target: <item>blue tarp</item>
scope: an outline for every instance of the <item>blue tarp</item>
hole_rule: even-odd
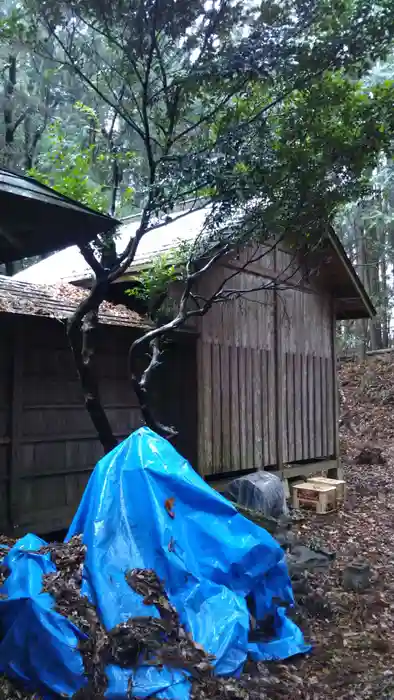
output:
[[[239,675],[248,654],[256,660],[283,659],[308,650],[300,631],[286,616],[278,601],[293,603],[291,587],[281,548],[267,532],[240,515],[232,504],[207,485],[169,443],[147,428],[140,428],[98,463],[91,477],[67,537],[82,533],[87,550],[82,590],[96,606],[105,628],[110,629],[134,616],[158,615],[156,608],[147,607],[125,581],[125,573],[134,568],[153,568],[163,581],[170,600],[195,640],[216,657],[215,672],[222,675]],[[47,699],[59,694],[69,697],[85,683],[82,660],[77,647],[82,634],[73,624],[56,612],[50,595],[42,592],[42,575],[56,570],[48,555],[36,553],[44,542],[33,535],[27,535],[14,546],[4,561],[12,572],[0,591],[8,597],[0,598],[0,672],[23,681],[25,687],[38,691]],[[154,693],[157,697],[180,700],[188,699],[190,684],[183,672],[146,666],[133,671],[113,667],[106,669],[109,680],[107,698],[126,698],[129,678],[133,674],[133,694],[142,698]],[[257,620],[273,613],[276,638],[266,642],[248,642],[249,620],[246,598],[250,594],[255,597]],[[167,499],[174,499],[170,516]]]

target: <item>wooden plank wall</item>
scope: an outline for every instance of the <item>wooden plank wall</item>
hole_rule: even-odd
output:
[[[283,458],[285,463],[297,462],[333,456],[335,451],[335,434],[333,396],[333,371],[331,341],[331,320],[330,299],[310,292],[291,289],[279,293],[281,312],[282,336],[282,372],[283,380],[282,397],[284,414],[283,427]]]
[[[229,303],[215,305],[200,323],[197,360],[199,396],[199,470],[205,475],[210,475],[276,464],[276,457],[274,384],[275,380],[273,345],[274,333],[273,292],[269,291],[251,292]],[[236,276],[231,283],[233,289],[246,289],[255,287],[256,281],[254,275],[244,272]],[[204,294],[209,294],[229,271],[219,267],[204,284]]]
[[[230,281],[233,289],[251,289],[266,283],[267,289],[250,293],[230,303],[217,305],[200,321],[198,348],[199,426],[199,466],[204,476],[276,466],[280,455],[286,463],[330,457],[335,453],[331,327],[332,323],[331,301],[306,284],[299,289],[303,274],[293,255],[281,250],[266,251],[264,256],[252,263],[252,269],[238,274]],[[209,296],[229,273],[232,264],[243,265],[250,253],[243,253],[228,267],[215,269],[200,291],[203,296]],[[277,272],[282,272],[282,284],[275,298],[273,282]],[[277,434],[277,422],[281,417],[282,435]],[[277,305],[278,327],[275,332],[275,304]],[[280,353],[274,351],[277,334]],[[276,361],[280,364],[276,374]]]
[[[7,328],[9,343],[0,342],[0,477],[3,481],[0,499],[0,518],[24,530],[43,532],[64,528],[70,522],[91,473],[102,452],[89,417],[84,406],[71,354],[67,344],[63,326],[55,321],[33,317],[11,317],[7,324],[1,316],[2,325]],[[100,378],[101,396],[116,435],[120,440],[143,423],[136,398],[130,387],[126,371],[127,349],[135,330],[106,327],[99,330],[98,336],[97,371]],[[197,392],[190,390],[195,372],[191,363],[195,364],[194,345],[189,343],[186,351],[175,344],[159,382],[158,395],[165,396],[165,402],[156,406],[159,418],[179,426],[183,442],[179,445],[186,457],[194,458],[196,441],[195,409],[193,415],[193,397]],[[14,370],[10,375],[10,358]],[[190,413],[185,409],[186,398]]]
[[[6,326],[3,330],[1,335],[0,350],[0,531],[5,532],[9,519],[9,501],[8,497],[9,487],[9,476],[8,467],[11,441],[10,443],[11,419],[10,403],[12,375],[12,339],[9,326]]]

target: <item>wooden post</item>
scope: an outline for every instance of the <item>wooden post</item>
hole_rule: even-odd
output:
[[[334,456],[337,463],[337,479],[342,478],[341,474],[342,472],[340,460],[339,429],[339,400],[338,377],[336,341],[336,322],[335,303],[332,299],[331,308],[331,342],[332,364],[333,386],[333,419],[334,441],[334,449],[335,453]]]
[[[21,449],[23,406],[23,330],[19,318],[15,318],[13,323],[12,336],[13,357],[12,364],[11,403],[11,441],[9,474],[10,478],[9,501],[10,505],[9,508],[11,524],[12,527],[18,527],[19,511],[19,501],[18,496],[21,465]]]
[[[275,368],[275,396],[276,436],[276,455],[277,467],[282,478],[283,474],[284,464],[283,459],[283,432],[284,428],[283,417],[283,379],[282,362],[283,358],[282,339],[282,328],[278,298],[278,293],[277,284],[275,281],[274,288],[274,346]],[[274,266],[276,274],[278,274],[277,265],[277,251],[275,246],[274,253]]]

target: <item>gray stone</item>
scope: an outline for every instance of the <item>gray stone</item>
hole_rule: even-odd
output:
[[[343,569],[342,580],[343,586],[345,590],[358,591],[366,590],[370,585],[372,576],[370,567],[367,561],[354,561],[346,566],[344,570]]]
[[[291,552],[287,554],[286,559],[289,572],[291,577],[299,575],[306,571],[310,572],[315,571],[323,571],[328,569],[335,555],[332,553],[326,553],[315,551],[303,545],[298,544],[291,547]]]

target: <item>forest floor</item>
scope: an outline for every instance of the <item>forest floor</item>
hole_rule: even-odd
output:
[[[302,609],[299,623],[314,649],[311,654],[280,667],[281,674],[288,677],[289,697],[305,700],[347,700],[353,698],[361,700],[393,700],[394,696],[394,472],[394,357],[390,355],[371,358],[364,362],[343,362],[340,373],[342,397],[341,447],[347,485],[347,497],[343,508],[339,512],[324,516],[308,516],[294,528],[296,537],[306,545],[319,541],[323,547],[336,553],[336,559],[327,573],[313,575],[313,594],[310,610]],[[348,563],[360,559],[369,563],[373,576],[371,586],[361,594],[345,591],[342,584],[342,572]],[[357,456],[365,446],[381,448],[386,465],[356,464]]]
[[[259,665],[244,674],[240,683],[230,680],[212,687],[200,686],[193,698],[219,698],[223,700],[342,700],[394,700],[394,492],[393,485],[394,463],[394,357],[388,356],[370,359],[364,363],[348,362],[343,364],[340,371],[342,404],[341,446],[347,485],[347,495],[343,509],[323,517],[307,514],[293,526],[295,540],[313,548],[320,547],[335,553],[336,557],[328,570],[310,575],[308,592],[295,617],[312,649],[311,653],[284,663]],[[347,592],[343,587],[342,574],[345,567],[355,559],[367,561],[372,571],[372,583],[363,593]],[[365,447],[379,447],[386,463],[357,465],[357,457]],[[0,679],[0,700],[21,700],[30,696],[19,692],[4,679]]]

